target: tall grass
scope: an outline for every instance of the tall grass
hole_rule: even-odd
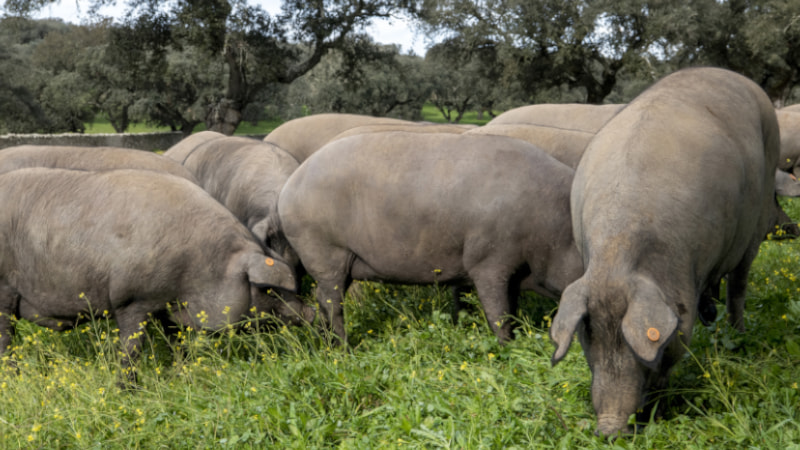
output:
[[[138,367],[139,390],[121,390],[117,385],[120,370],[115,322],[102,319],[59,334],[20,320],[12,354],[6,354],[0,374],[0,444],[3,448],[74,447],[86,448],[221,447],[250,448],[585,448],[623,447],[662,448],[796,448],[800,440],[800,300],[798,277],[800,241],[766,241],[751,273],[746,319],[748,332],[741,336],[727,325],[723,313],[709,328],[697,325],[693,343],[673,373],[671,387],[656,398],[666,411],[634,435],[611,441],[594,435],[595,419],[590,396],[590,374],[578,344],[554,369],[549,362],[553,347],[546,333],[556,302],[529,296],[524,299],[516,340],[500,347],[477,308],[462,311],[455,325],[449,315],[449,293],[441,288],[358,283],[351,290],[345,304],[350,349],[335,348],[312,327],[212,334],[185,329],[168,339],[157,325],[149,325],[149,339]],[[785,202],[791,216],[798,217],[800,201]]]

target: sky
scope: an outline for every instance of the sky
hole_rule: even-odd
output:
[[[426,44],[424,36],[415,33],[409,21],[402,18],[387,20],[373,20],[373,24],[366,30],[376,42],[387,44],[400,44],[402,54],[413,50],[417,55],[424,56]],[[54,4],[44,7],[33,17],[38,18],[46,18],[53,17],[60,18],[65,21],[77,24],[88,18],[88,0],[61,0]],[[250,0],[249,4],[257,4],[271,14],[280,13],[281,0]],[[119,0],[117,6],[101,8],[100,13],[105,16],[120,17],[124,14],[124,1]]]

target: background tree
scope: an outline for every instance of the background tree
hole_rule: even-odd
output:
[[[113,74],[94,67],[101,79],[116,86],[116,90],[107,92],[100,99],[108,112],[120,125],[124,125],[130,106],[130,92],[143,80],[141,68],[154,66],[167,52],[167,46],[177,50],[190,46],[217,65],[224,66],[224,84],[216,94],[208,94],[204,120],[208,129],[232,134],[249,105],[274,83],[289,83],[312,69],[330,50],[343,47],[347,38],[357,34],[374,18],[385,17],[398,8],[397,2],[390,0],[284,0],[282,14],[272,17],[259,7],[250,5],[244,0],[172,0],[167,2],[154,0],[127,0],[128,13],[124,28],[129,35],[127,51],[104,55],[103,64],[114,68],[123,78],[114,80]],[[23,14],[57,0],[5,0],[6,9]],[[114,0],[90,0],[92,7],[115,2]]]
[[[508,98],[513,89],[502,77],[502,68],[498,60],[496,44],[490,40],[468,43],[461,35],[446,40],[431,47],[425,56],[425,72],[433,85],[430,100],[448,122],[458,123],[467,110],[476,109],[489,112],[493,116],[492,109]]]
[[[626,70],[639,70],[643,56],[655,38],[649,31],[651,13],[658,9],[643,1],[600,0],[591,2],[580,0],[422,0],[416,16],[427,33],[458,39],[466,45],[475,48],[489,40],[496,49],[497,61],[502,65],[501,80],[514,80],[520,87],[521,103],[533,103],[540,92],[555,89],[578,89],[582,94],[584,102],[601,103],[613,91],[620,73]]]
[[[389,116],[411,120],[420,120],[422,104],[429,98],[430,85],[423,71],[423,59],[415,55],[401,55],[397,46],[375,44],[369,37],[360,36],[356,39],[348,39],[348,43],[341,48],[330,52],[311,71],[294,82],[289,91],[289,99],[295,116],[323,112],[354,113],[378,116]]]
[[[678,66],[709,65],[731,69],[747,76],[761,85],[776,105],[781,106],[798,83],[800,74],[800,10],[795,0],[700,0],[673,6],[659,24],[666,48],[665,55]]]
[[[12,133],[38,131],[48,131],[50,127],[46,116],[39,104],[35,95],[37,87],[36,78],[31,76],[33,68],[30,64],[25,46],[28,41],[25,36],[31,32],[31,22],[24,19],[8,18],[1,18],[0,23],[0,133]]]

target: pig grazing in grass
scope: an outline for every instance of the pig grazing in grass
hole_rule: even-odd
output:
[[[352,136],[332,142],[311,156],[289,179],[280,195],[278,209],[284,232],[310,275],[318,282],[316,295],[323,318],[345,342],[342,296],[353,279],[408,283],[474,284],[490,327],[501,342],[511,338],[511,322],[506,316],[516,311],[516,295],[520,289],[531,289],[556,299],[565,286],[581,275],[583,269],[571,232],[568,201],[573,170],[530,144],[507,137],[393,132]]]
[[[0,173],[22,168],[39,167],[58,168],[89,171],[98,171],[122,169],[131,169],[146,170],[167,173],[187,179],[191,181],[196,181],[189,171],[176,162],[156,153],[132,149],[112,147],[85,147],[63,146],[23,145],[0,150]]]
[[[292,271],[285,263],[268,255],[252,234],[226,209],[195,184],[174,176],[145,171],[125,170],[101,172],[32,168],[17,170],[0,175],[0,328],[0,351],[6,351],[12,339],[12,317],[24,318],[40,325],[59,330],[75,326],[81,316],[107,311],[117,322],[127,366],[141,347],[141,324],[152,314],[172,313],[173,321],[196,328],[219,329],[255,312],[273,313],[291,324],[313,319],[314,310],[300,303],[286,304],[266,294],[269,287],[292,289],[297,285]]]
[[[287,179],[299,166],[296,160],[285,151],[271,144],[244,137],[232,137],[210,131],[204,131],[185,138],[165,152],[164,156],[181,164],[197,179],[197,183],[213,197],[225,206],[241,221],[269,248],[275,251],[292,266],[297,265],[297,257],[289,247],[280,229],[277,214],[278,195]]]
[[[592,401],[597,414],[599,431],[607,435],[629,430],[628,417],[644,406],[647,394],[665,387],[670,371],[689,345],[702,294],[728,275],[728,321],[739,330],[744,330],[743,311],[748,272],[775,215],[774,180],[780,148],[778,126],[772,104],[759,86],[741,75],[721,69],[697,68],[677,72],[654,84],[608,122],[590,143],[576,171],[571,196],[573,230],[587,272],[564,290],[550,333],[557,348],[553,356],[554,365],[565,356],[576,330],[592,374]],[[648,418],[646,410],[639,418]]]

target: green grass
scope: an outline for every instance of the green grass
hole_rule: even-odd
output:
[[[267,134],[283,122],[279,120],[270,120],[268,121],[260,121],[255,124],[248,122],[241,122],[237,128],[235,134],[240,135]],[[86,124],[86,134],[112,134],[116,132],[107,118],[99,115],[94,122]],[[152,126],[142,123],[132,123],[126,132],[131,133],[164,132],[172,131],[167,127],[162,127]],[[196,126],[193,132],[200,132],[206,129],[205,124],[201,123]]]
[[[85,133],[88,134],[114,134],[116,132],[108,119],[99,116],[91,123],[87,123]],[[167,127],[157,127],[148,125],[141,123],[131,123],[126,133],[167,132],[172,131]]]
[[[426,121],[441,123],[446,123],[446,120],[439,110],[432,104],[426,103],[422,109],[422,119]],[[466,124],[483,125],[493,118],[486,113],[485,112],[483,119],[479,119],[477,111],[467,111],[464,115],[459,123],[462,124]],[[496,110],[494,114],[499,114]]]
[[[240,135],[252,135],[267,134],[283,122],[277,118],[272,120],[260,121],[255,124],[248,122],[241,122],[237,128],[235,134]],[[86,134],[102,134],[115,133],[115,130],[107,118],[102,115],[98,115],[93,122],[86,124]],[[422,120],[438,123],[446,123],[446,121],[440,112],[431,104],[425,104],[422,110]],[[132,123],[127,131],[129,133],[164,132],[170,132],[169,127],[160,127],[152,126],[142,123]],[[474,111],[470,111],[465,114],[460,123],[467,124],[483,125],[492,118],[486,113],[483,119],[478,119],[478,114]],[[194,128],[194,133],[206,130],[205,124],[201,123]]]
[[[152,324],[139,368],[140,390],[120,390],[116,385],[120,371],[114,322],[102,320],[59,334],[21,320],[13,351],[0,371],[0,447],[173,448],[565,448],[797,448],[800,441],[800,286],[797,281],[800,264],[800,241],[766,241],[751,273],[746,317],[748,332],[741,336],[726,325],[724,312],[711,327],[697,326],[691,347],[672,375],[670,388],[659,398],[667,411],[636,435],[610,441],[594,435],[595,419],[590,397],[590,374],[578,344],[557,367],[549,367],[552,347],[546,330],[556,302],[526,296],[516,340],[501,348],[477,311],[463,311],[456,326],[449,319],[449,295],[444,289],[361,283],[351,290],[345,308],[351,349],[331,348],[326,339],[309,327],[213,336],[186,330],[170,341]],[[793,218],[800,214],[800,200],[783,201]]]

